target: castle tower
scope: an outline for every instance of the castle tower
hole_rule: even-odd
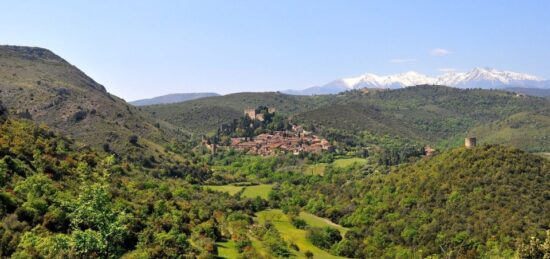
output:
[[[254,108],[244,109],[244,114],[250,118],[250,119],[255,120],[256,118],[256,110]]]
[[[465,147],[468,148],[472,148],[476,146],[476,138],[474,137],[467,137],[469,138],[465,138]]]

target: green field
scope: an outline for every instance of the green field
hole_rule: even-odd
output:
[[[335,160],[332,164],[336,167],[340,167],[340,168],[349,166],[355,163],[360,164],[364,164],[368,161],[366,159],[362,158],[347,158],[343,159],[339,159]]]
[[[262,198],[267,200],[270,192],[271,191],[273,186],[270,184],[259,184],[261,185],[246,186],[242,196],[248,198],[254,198],[258,196]]]
[[[216,244],[218,251],[218,258],[228,258],[226,259],[238,258],[239,254],[235,246],[235,244],[233,240],[227,240],[229,241],[220,242],[216,242]]]
[[[323,175],[325,171],[328,164],[326,163],[317,163],[319,164],[306,165],[303,167],[302,172],[307,175]],[[362,164],[366,164],[367,160],[363,158],[341,158],[343,159],[338,159],[331,163],[334,167],[343,168],[355,164],[353,163]]]
[[[299,258],[305,258],[304,252],[309,250],[314,254],[314,258],[344,258],[342,257],[334,256],[310,243],[306,237],[306,230],[296,229],[290,222],[290,218],[280,210],[276,209],[267,210],[257,213],[257,219],[259,223],[263,223],[267,220],[271,221],[287,242],[296,244],[300,249],[300,251],[294,254]],[[301,213],[300,217],[304,219],[307,223],[317,227],[326,227],[324,226],[334,227],[342,231],[346,229],[333,223],[329,223],[323,219],[307,213]]]
[[[323,175],[326,167],[328,165],[325,163],[319,163],[317,164],[309,165],[305,165],[302,171],[306,175]]]
[[[221,192],[225,192],[231,195],[234,195],[244,189],[242,196],[246,198],[254,198],[258,196],[264,199],[268,199],[269,193],[272,189],[272,184],[265,184],[245,186],[236,186],[231,184],[229,185],[220,185],[214,186],[216,185],[203,186],[206,188],[215,191]]]
[[[301,218],[307,222],[308,226],[316,227],[320,227],[320,228],[328,226],[334,228],[338,229],[342,235],[343,237],[348,230],[349,229],[334,223],[327,219],[308,213],[304,212],[300,212],[300,218]]]
[[[226,192],[231,195],[235,195],[237,193],[243,188],[244,188],[243,186],[225,185],[213,186],[215,185],[211,185],[209,186],[203,186],[206,188],[215,191],[222,192]]]

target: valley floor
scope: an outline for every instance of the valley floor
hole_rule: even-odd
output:
[[[279,209],[270,209],[257,213],[255,220],[257,224],[262,224],[270,220],[281,234],[284,240],[290,244],[295,244],[299,249],[299,251],[292,250],[294,256],[298,258],[307,258],[304,252],[309,251],[313,253],[314,258],[326,259],[335,258],[346,258],[344,257],[335,256],[313,245],[306,237],[306,230],[298,229],[291,224],[289,216],[285,214]],[[299,218],[305,220],[308,226],[317,227],[329,227],[337,229],[343,236],[348,230],[348,229],[332,222],[328,219],[322,218],[306,212],[301,212]],[[224,242],[217,242],[219,258],[236,258],[239,254],[232,239]],[[269,254],[262,245],[260,241],[252,238],[252,244],[259,253],[265,255]]]

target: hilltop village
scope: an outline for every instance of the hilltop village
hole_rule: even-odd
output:
[[[291,124],[285,126],[282,122],[276,123],[275,114],[275,108],[269,107],[259,107],[244,110],[244,115],[241,119],[240,123],[226,124],[222,125],[218,131],[218,135],[220,134],[243,133],[238,136],[232,136],[229,143],[225,143],[236,150],[243,151],[252,154],[267,156],[283,152],[298,155],[302,153],[309,153],[334,152],[334,146],[327,140],[319,137],[306,130],[302,126]],[[270,124],[284,125],[276,127],[277,130],[272,130],[257,134],[252,133],[259,129],[261,130]],[[215,145],[211,144],[218,142],[209,140],[207,144],[211,150],[215,150]],[[238,128],[241,126],[245,128]]]
[[[292,153],[295,155],[299,155],[301,153],[320,153],[323,151],[333,152],[334,148],[326,139],[323,139],[304,130],[299,126],[293,126],[292,131],[277,131],[272,134],[261,134],[251,139],[236,137],[231,139],[231,147],[243,151],[247,151],[250,153],[261,155],[272,155],[279,152]]]
[[[323,151],[333,152],[334,148],[326,139],[323,139],[303,129],[303,126],[292,125],[291,129],[275,131],[269,134],[263,133],[250,138],[244,137],[232,137],[230,146],[241,151],[247,151],[248,153],[266,156],[275,154],[281,152],[297,155],[301,153],[320,153]],[[270,107],[266,110],[261,108],[257,109],[245,109],[244,116],[252,121],[264,122],[268,117],[272,117],[276,111],[275,108]]]

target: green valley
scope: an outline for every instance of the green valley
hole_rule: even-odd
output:
[[[105,88],[52,52],[38,48],[0,46],[0,257],[25,258],[465,258],[543,258],[550,254],[550,177],[549,100],[496,90],[462,89],[433,85],[422,85],[393,90],[354,90],[332,95],[296,96],[274,92],[233,94],[207,97],[176,103],[135,107],[107,92]]]

